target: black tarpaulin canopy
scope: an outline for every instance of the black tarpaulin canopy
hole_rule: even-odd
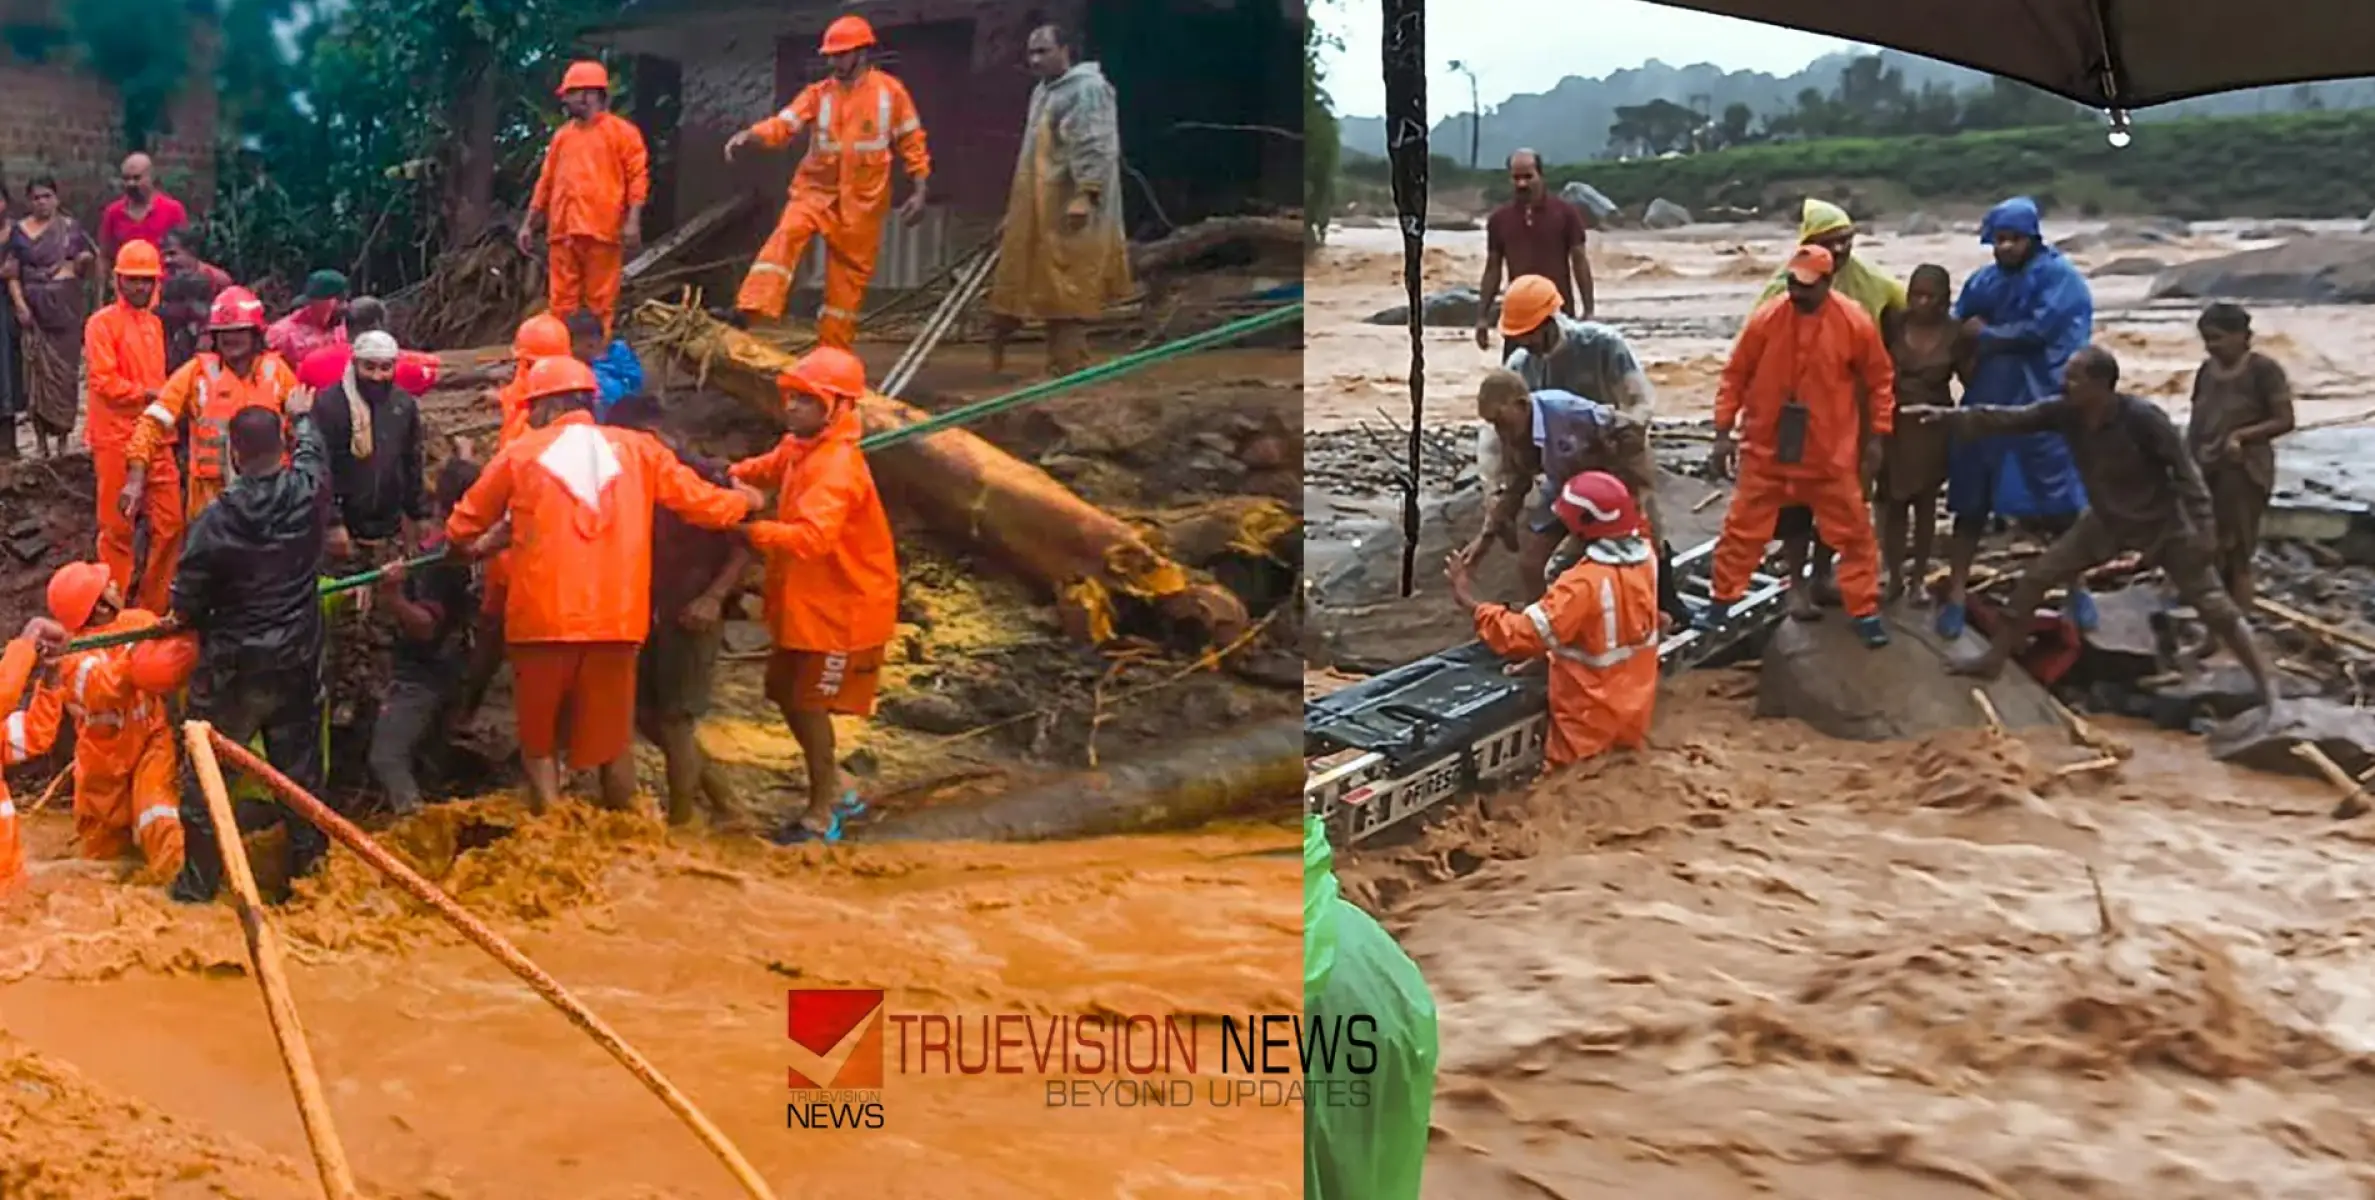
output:
[[[2099,110],[2131,110],[2221,91],[2375,74],[2375,0],[2011,0],[1729,0],[1725,2],[1671,2],[1668,6],[1732,16],[1896,49],[2019,80]]]

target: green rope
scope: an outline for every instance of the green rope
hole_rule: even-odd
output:
[[[947,411],[920,422],[864,437],[860,449],[873,452],[953,429],[1078,388],[1099,383],[1272,329],[1301,318],[1304,306],[1300,301],[1239,319],[1204,332],[1125,355],[1090,368]],[[174,631],[153,627],[77,638],[67,644],[67,653],[131,644],[168,635]],[[390,568],[380,567],[351,576],[320,580],[318,593],[325,598],[378,583]],[[447,557],[442,549],[404,560],[407,571],[433,565]]]

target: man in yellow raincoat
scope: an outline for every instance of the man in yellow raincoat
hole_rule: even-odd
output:
[[[1046,321],[1049,373],[1061,376],[1084,368],[1088,357],[1083,323],[1129,295],[1133,289],[1121,216],[1120,155],[1115,92],[1095,62],[1075,62],[1075,48],[1055,25],[1034,28],[1026,44],[1026,65],[1040,81],[1033,92],[1007,208],[1000,257],[990,298],[993,370],[1003,370],[1006,343],[1026,320]]]
[[[1879,327],[1883,342],[1891,346],[1908,304],[1906,285],[1852,255],[1857,228],[1849,214],[1835,204],[1809,197],[1803,201],[1799,245],[1818,245],[1831,253],[1835,265],[1831,290],[1863,308]],[[1814,565],[1812,586],[1792,589],[1788,602],[1793,615],[1805,621],[1818,616],[1817,595],[1836,595],[1831,548],[1815,541],[1812,510],[1793,506],[1782,511],[1775,533],[1784,541],[1783,566],[1785,577],[1797,579],[1811,553]],[[1788,284],[1786,264],[1760,295],[1754,307],[1759,308],[1782,293]]]

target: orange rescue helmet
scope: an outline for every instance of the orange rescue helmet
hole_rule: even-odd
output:
[[[193,674],[199,659],[198,636],[193,632],[137,643],[129,653],[128,673],[133,685],[142,692],[158,695],[169,695],[179,691]]]
[[[210,314],[208,325],[210,332],[242,328],[251,328],[261,332],[267,324],[264,306],[250,290],[235,286],[223,290],[215,299]]]
[[[861,16],[847,15],[836,19],[827,26],[822,37],[819,52],[824,55],[837,55],[876,45],[875,33],[868,21]]]
[[[780,395],[786,399],[795,394],[803,394],[826,400],[833,406],[857,400],[866,390],[865,366],[853,352],[835,347],[820,347],[797,361],[790,370],[779,374],[777,381]]]
[[[1600,539],[1632,536],[1642,531],[1642,518],[1630,489],[1613,474],[1587,470],[1568,480],[1553,504],[1554,512],[1572,533],[1581,538]]]
[[[607,70],[601,62],[590,60],[580,60],[569,65],[557,93],[563,95],[579,90],[597,90],[608,92],[611,86]]]
[[[523,398],[531,403],[556,395],[598,392],[599,385],[592,368],[576,358],[564,354],[536,359],[528,368]]]
[[[529,360],[557,356],[569,356],[572,351],[572,341],[566,325],[561,319],[548,312],[532,316],[518,328],[512,347],[513,358],[520,360]]]
[[[135,239],[126,243],[118,250],[114,265],[114,273],[121,278],[159,279],[163,274],[162,261],[157,247],[147,240]]]
[[[111,582],[110,572],[104,564],[93,562],[73,562],[58,568],[49,581],[46,597],[50,615],[71,633],[79,633],[88,623]]]
[[[1564,309],[1563,300],[1555,284],[1545,276],[1525,275],[1514,280],[1503,295],[1500,331],[1505,337],[1519,337],[1531,333]]]

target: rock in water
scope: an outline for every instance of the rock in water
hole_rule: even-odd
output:
[[[2317,768],[2291,752],[2295,743],[2313,743],[2340,767],[2356,777],[2375,764],[2375,715],[2321,698],[2309,697],[2282,701],[2273,713],[2257,708],[2238,714],[2212,731],[2207,744],[2214,759],[2277,773],[2318,777]]]
[[[2178,265],[2155,276],[2148,298],[2225,299],[2308,303],[2375,303],[2375,238],[2321,236],[2297,239],[2278,246],[2241,252]]]
[[[1481,297],[1475,289],[1462,286],[1427,294],[1422,303],[1422,323],[1429,327],[1470,329],[1476,324]],[[1365,322],[1373,325],[1406,326],[1409,318],[1409,306],[1397,306],[1375,313]],[[1499,309],[1497,301],[1489,316],[1497,317]]]
[[[1756,714],[1761,717],[1796,718],[1829,737],[1863,741],[1915,739],[1949,729],[1979,727],[1987,722],[1971,693],[1983,690],[2003,722],[2010,728],[2049,726],[2059,721],[2045,689],[2027,674],[2012,668],[1986,685],[1946,673],[1946,642],[1929,629],[1925,612],[1889,616],[1891,645],[1875,650],[1864,647],[1841,613],[1833,609],[1817,622],[1781,621],[1763,650]],[[1958,647],[1969,654],[1985,650],[1979,638],[1966,633]]]
[[[2162,259],[2141,256],[2129,256],[2115,259],[2090,271],[2092,277],[2124,276],[2154,276],[2167,269],[2168,264]]]
[[[2358,232],[2364,234],[2375,234],[2375,210],[2371,210],[2367,217],[2362,222]]]
[[[1943,225],[1938,219],[1925,211],[1916,211],[1905,218],[1899,230],[1901,236],[1923,236],[1939,234],[1943,231]]]
[[[1691,223],[1692,217],[1688,210],[1679,205],[1660,197],[1652,200],[1645,211],[1643,223],[1647,228],[1660,230],[1677,228]]]
[[[1560,196],[1584,212],[1595,228],[1603,226],[1618,212],[1618,206],[1602,193],[1583,181],[1572,181],[1561,187]]]

